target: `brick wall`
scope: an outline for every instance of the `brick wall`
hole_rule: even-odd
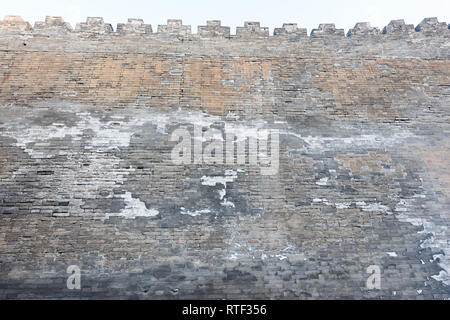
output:
[[[291,23],[276,29],[273,36],[257,22],[247,22],[233,34],[218,21],[209,21],[194,33],[178,19],[156,28],[136,18],[114,28],[100,18],[90,18],[73,28],[59,17],[48,17],[33,27],[19,17],[9,16],[0,22],[0,298],[97,298],[120,297],[150,299],[219,298],[337,298],[448,299],[449,288],[450,148],[450,57],[448,25],[430,17],[415,27],[396,19],[381,31],[361,22],[347,33],[331,24],[322,24],[307,37],[306,30]],[[195,125],[243,135],[257,128],[280,131],[279,169],[275,175],[265,176],[255,164],[174,164],[170,156],[176,142],[170,140],[173,130],[184,127],[192,133]],[[68,265],[78,265],[81,270],[81,290],[68,290],[66,285]],[[367,290],[367,269],[371,265],[381,266],[381,290]]]

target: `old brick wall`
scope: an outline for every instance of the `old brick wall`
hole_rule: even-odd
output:
[[[0,24],[0,298],[16,298],[188,298],[336,298],[449,299],[450,211],[450,31],[448,25],[430,17],[415,27],[396,19],[381,31],[361,22],[346,34],[330,24],[322,24],[309,35],[295,24],[286,24],[270,37],[268,29],[249,21],[233,35],[218,21],[210,21],[195,34],[179,20],[170,20],[154,32],[151,26],[136,18],[114,29],[100,18],[90,18],[73,29],[59,17],[49,17],[33,26],[17,17],[6,17]],[[279,169],[276,175],[262,176],[259,167],[251,164],[174,164],[170,154],[176,142],[170,140],[171,132],[180,127],[192,130],[194,125],[242,134],[259,129],[277,129],[280,133]],[[367,266],[381,266],[381,290],[366,289]],[[68,265],[81,267],[81,290],[69,290],[66,286]]]

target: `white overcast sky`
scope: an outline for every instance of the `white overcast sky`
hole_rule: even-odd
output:
[[[390,20],[399,19],[404,19],[406,23],[417,25],[426,17],[438,17],[439,21],[450,23],[450,0],[340,0],[336,1],[326,0],[269,0],[223,0],[219,1],[207,0],[158,0],[11,0],[0,0],[0,16],[11,14],[20,15],[34,26],[34,21],[43,21],[46,15],[61,16],[74,27],[77,22],[85,21],[88,16],[96,16],[103,17],[105,21],[112,24],[115,30],[117,22],[126,22],[128,18],[141,18],[147,23],[151,24],[155,33],[158,24],[165,24],[167,19],[182,19],[184,24],[192,25],[192,32],[197,33],[197,25],[204,25],[207,20],[222,20],[222,25],[231,26],[231,33],[235,34],[235,27],[243,25],[243,21],[260,21],[262,26],[269,27],[272,35],[274,27],[279,27],[285,22],[293,22],[308,29],[308,33],[320,23],[335,23],[337,27],[347,30],[353,27],[356,22],[370,22],[372,26],[383,27],[388,24]]]

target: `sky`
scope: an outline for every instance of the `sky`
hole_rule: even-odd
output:
[[[10,14],[19,15],[34,26],[34,21],[44,21],[46,15],[60,16],[74,27],[77,22],[84,22],[88,16],[95,17],[103,17],[105,22],[111,23],[115,30],[117,23],[126,22],[128,18],[141,18],[146,23],[151,24],[155,33],[159,24],[166,24],[167,19],[182,19],[184,24],[192,25],[192,31],[196,34],[198,25],[205,25],[207,20],[221,20],[223,25],[232,27],[230,32],[234,35],[236,26],[242,26],[245,21],[261,21],[261,26],[269,27],[271,35],[275,27],[281,27],[283,23],[297,23],[299,27],[307,28],[309,33],[321,23],[335,23],[337,28],[342,28],[346,31],[358,22],[368,22],[381,29],[393,19],[404,19],[406,23],[417,25],[426,17],[435,17],[450,24],[450,0],[378,0],[374,1],[358,0],[341,0],[337,1],[325,0],[269,0],[224,0],[220,1],[208,0],[177,0],[60,0],[0,0],[0,17]]]

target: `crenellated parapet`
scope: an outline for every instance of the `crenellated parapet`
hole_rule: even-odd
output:
[[[53,35],[63,33],[68,33],[72,32],[72,28],[71,25],[63,20],[62,17],[56,16],[46,16],[44,23],[39,21],[35,23],[33,30],[34,33],[50,35]]]
[[[99,17],[88,17],[85,23],[79,23],[76,25],[75,32],[78,32],[90,34],[105,34],[112,33],[113,31],[112,25],[108,23],[104,23],[103,18]]]
[[[373,36],[381,34],[379,28],[373,27],[370,26],[370,23],[366,22],[358,22],[360,23],[356,23],[355,27],[351,29],[347,32],[347,37],[360,36],[364,36],[362,37],[369,36]]]
[[[110,23],[105,23],[102,17],[88,17],[86,22],[77,23],[75,29],[60,16],[46,16],[45,21],[37,21],[33,27],[19,16],[7,15],[0,23],[0,35],[12,35],[59,37],[71,39],[81,38],[81,39],[101,37],[118,39],[122,36],[146,37],[147,41],[154,39],[169,41],[175,39],[195,41],[213,39],[218,41],[227,39],[231,41],[235,39],[242,40],[262,39],[291,42],[297,42],[308,37],[306,28],[299,28],[296,23],[284,23],[282,27],[274,28],[273,37],[269,33],[269,28],[261,26],[259,22],[245,22],[243,26],[236,28],[236,34],[232,35],[228,26],[222,26],[220,20],[210,20],[204,25],[198,26],[197,34],[192,34],[190,25],[183,25],[182,20],[176,19],[169,19],[165,25],[158,25],[157,34],[153,32],[151,24],[145,24],[142,19],[129,18],[127,23],[118,23],[115,31]],[[393,20],[380,31],[378,27],[373,27],[367,22],[359,22],[345,34],[343,29],[339,29],[332,23],[320,24],[318,28],[311,30],[310,39],[325,40],[325,43],[332,43],[341,39],[354,38],[363,41],[373,39],[370,41],[386,41],[390,39],[395,40],[405,38],[427,37],[448,38],[450,34],[449,25],[445,22],[439,22],[436,17],[423,19],[415,28],[413,24],[406,24],[403,19]]]
[[[307,37],[307,29],[305,28],[298,28],[297,24],[295,23],[284,23],[282,27],[280,28],[275,28],[274,31],[274,36],[280,37],[284,37],[290,39],[295,39]]]
[[[427,18],[423,19],[421,23],[420,23],[416,26],[415,31],[424,33],[425,34],[429,35],[440,34],[444,34],[449,32],[449,26],[444,22],[439,22],[437,18],[435,17],[430,17],[432,18]]]
[[[168,19],[166,25],[158,25],[157,33],[164,36],[178,36],[185,37],[191,35],[191,26],[189,25],[183,25],[181,19]]]
[[[140,19],[129,18],[127,23],[118,23],[117,26],[116,32],[120,34],[128,35],[132,34],[141,35],[147,35],[153,33],[151,24],[144,24],[144,20]]]
[[[206,26],[198,26],[198,34],[200,38],[229,38],[230,36],[230,27],[225,26],[221,26],[221,21],[219,20],[208,20]]]
[[[326,24],[320,24],[318,28],[317,29],[313,29],[311,33],[311,37],[324,37],[332,36],[343,37],[345,36],[344,29],[337,29],[333,23],[330,23]]]
[[[29,31],[32,29],[31,24],[23,20],[20,16],[14,15],[6,15],[2,21],[0,21],[0,33],[16,33],[20,32]]]
[[[236,30],[236,37],[241,38],[264,38],[269,37],[269,28],[267,27],[262,27],[260,26],[260,22],[244,22],[244,27],[237,27]]]

